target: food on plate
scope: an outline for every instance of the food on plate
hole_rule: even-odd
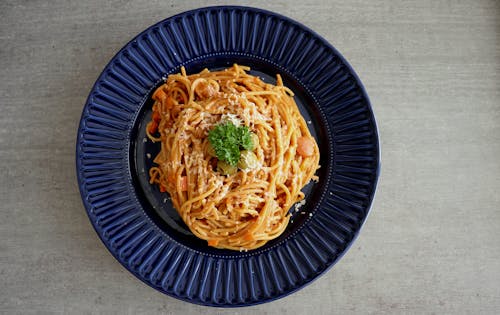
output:
[[[146,128],[147,137],[161,145],[161,149],[149,171],[150,183],[159,187],[160,191],[169,193],[174,207],[194,235],[206,241],[212,247],[235,250],[246,250],[258,248],[283,233],[290,219],[289,210],[296,202],[304,202],[304,193],[300,190],[312,179],[317,180],[315,173],[319,166],[319,150],[293,98],[293,92],[284,85],[278,73],[276,85],[263,82],[259,77],[248,74],[251,68],[236,64],[229,68],[216,71],[204,70],[195,74],[189,74],[181,67],[181,73],[169,75],[164,84],[155,90],[152,96],[154,101],[152,117]]]

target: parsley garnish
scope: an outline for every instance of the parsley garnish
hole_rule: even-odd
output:
[[[218,159],[224,161],[233,166],[236,166],[240,157],[240,150],[250,150],[253,146],[250,130],[245,126],[236,126],[230,122],[226,122],[218,125],[209,132],[208,138],[211,144],[214,149]]]

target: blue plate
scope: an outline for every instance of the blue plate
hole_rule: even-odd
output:
[[[285,296],[309,283],[331,267],[347,250],[358,233],[368,213],[375,191],[379,170],[379,146],[375,121],[368,98],[360,81],[343,57],[326,41],[309,29],[286,17],[260,9],[233,6],[203,8],[183,13],[162,21],[142,32],[117,53],[103,71],[91,91],[83,111],[78,132],[76,155],[78,181],[85,208],[96,231],[109,250],[122,265],[148,285],[168,295],[197,304],[224,307],[243,306],[267,302]],[[167,194],[148,184],[148,170],[159,147],[145,139],[145,126],[151,115],[151,94],[168,74],[177,73],[182,65],[191,73],[206,68],[217,69],[229,66],[235,63],[251,66],[252,73],[271,83],[279,72],[286,83],[296,94],[296,100],[320,146],[321,166],[317,173],[321,181],[305,188],[307,204],[298,211],[291,211],[292,219],[284,234],[256,250],[245,252],[214,249],[193,235],[184,224],[171,204]]]

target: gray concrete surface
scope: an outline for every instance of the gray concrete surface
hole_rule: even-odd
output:
[[[91,1],[0,1],[0,313],[8,314],[496,314],[500,313],[500,89],[500,3],[496,1],[320,1],[247,1],[238,3],[270,9],[300,21],[326,38],[348,59],[364,82],[373,103],[380,130],[383,166],[379,186],[372,213],[355,245],[331,271],[304,289],[281,300],[255,307],[227,310],[196,306],[162,295],[136,279],[107,252],[90,225],[81,202],[76,182],[74,160],[76,131],[83,104],[93,83],[109,59],[133,36],[155,22],[184,10],[228,1]]]

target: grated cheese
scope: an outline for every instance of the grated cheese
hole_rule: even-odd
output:
[[[242,121],[239,119],[238,115],[230,113],[224,113],[221,118],[221,120],[230,122],[234,125],[236,126],[240,126],[242,125]]]
[[[300,208],[306,204],[306,200],[304,199],[299,202],[295,204],[295,211],[297,212]]]

